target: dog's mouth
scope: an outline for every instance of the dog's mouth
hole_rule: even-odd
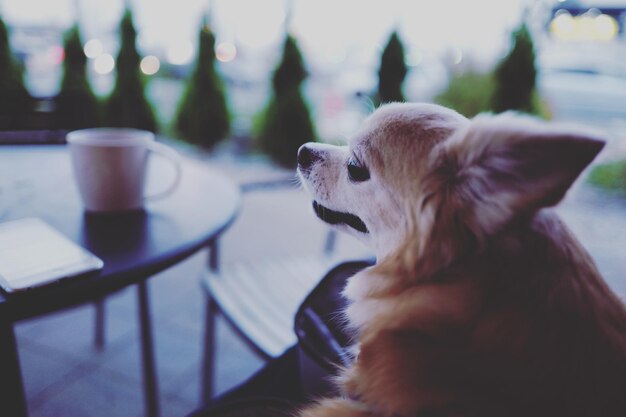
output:
[[[362,233],[369,233],[366,225],[360,218],[352,214],[335,211],[323,206],[316,201],[313,201],[313,208],[317,216],[322,220],[333,225],[340,224],[344,224]]]

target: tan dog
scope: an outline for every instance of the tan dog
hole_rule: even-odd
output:
[[[351,303],[345,314],[358,336],[357,359],[339,378],[345,397],[324,400],[300,413],[304,417],[382,416],[553,417],[626,417],[626,308],[601,278],[591,258],[549,207],[559,202],[577,177],[603,147],[604,142],[588,134],[515,115],[482,115],[470,120],[446,108],[428,104],[388,104],[374,112],[347,148],[308,143],[299,150],[299,175],[314,199],[314,209],[320,218],[360,238],[375,250],[378,264],[353,276],[344,291]]]

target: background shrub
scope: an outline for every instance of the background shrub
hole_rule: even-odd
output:
[[[598,187],[608,190],[621,192],[626,194],[626,161],[616,161],[598,165],[593,167],[588,178],[590,183]]]
[[[188,81],[179,106],[176,118],[176,128],[183,139],[210,149],[228,134],[230,127],[229,113],[227,107],[223,84],[216,71],[215,64],[215,36],[208,26],[204,24],[199,33],[198,54],[194,69]]]
[[[260,132],[258,139],[260,148],[265,152],[277,163],[286,167],[295,167],[297,160],[297,151],[302,144],[315,140],[316,136],[308,105],[302,96],[301,85],[307,74],[300,51],[294,38],[288,35],[284,43],[282,58],[273,75],[272,79],[273,95],[262,116]]]
[[[467,117],[472,117],[481,112],[487,112],[492,110],[491,105],[492,97],[495,87],[494,79],[492,74],[471,71],[467,72],[459,73],[453,75],[446,89],[434,98],[435,102],[444,106],[452,108]]]
[[[393,102],[403,102],[405,99],[402,89],[402,85],[407,74],[407,67],[405,62],[404,47],[396,31],[394,31],[391,35],[381,57],[381,64],[378,72],[379,80],[377,98],[378,104]]]
[[[535,89],[536,81],[535,54],[533,41],[526,25],[522,24],[517,30],[512,33],[512,46],[509,52],[496,67],[494,75],[495,81],[495,89],[493,94],[492,105],[493,110],[498,113],[510,110],[516,110],[533,114],[540,114],[541,110],[538,106]]]
[[[60,91],[55,100],[56,104],[55,111],[56,127],[71,130],[98,126],[100,122],[98,101],[87,80],[86,68],[87,58],[84,53],[78,26],[74,26],[67,33],[65,39],[65,59],[63,63],[63,75]]]
[[[17,129],[27,129],[28,117],[32,111],[33,100],[24,85],[22,71],[15,61],[10,48],[8,29],[0,16],[0,129],[8,130]]]
[[[136,31],[133,24],[131,12],[126,10],[120,24],[121,44],[116,61],[117,73],[115,86],[105,105],[105,122],[108,126],[117,127],[128,127],[149,130],[153,132],[157,130],[157,124],[154,112],[146,98],[144,90],[144,81],[140,69],[140,57],[136,48]]]

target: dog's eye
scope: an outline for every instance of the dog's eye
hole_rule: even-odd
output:
[[[349,177],[351,181],[356,182],[362,182],[368,180],[370,176],[369,170],[365,167],[361,165],[361,164],[356,158],[352,157],[348,162],[347,168]]]

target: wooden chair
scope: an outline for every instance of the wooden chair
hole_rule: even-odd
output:
[[[210,253],[208,269],[201,276],[201,283],[206,295],[206,306],[204,352],[202,375],[202,396],[205,403],[212,399],[215,356],[215,320],[218,314],[222,315],[236,332],[241,336],[260,357],[266,360],[280,356],[285,350],[296,343],[297,339],[293,329],[293,320],[300,304],[329,269],[340,260],[333,256],[337,231],[329,228],[324,240],[322,250],[318,253],[306,256],[287,258],[275,258],[258,261],[237,262],[220,268],[217,261],[217,248],[215,244]],[[293,179],[275,185],[293,184]],[[241,187],[244,193],[255,187]]]

